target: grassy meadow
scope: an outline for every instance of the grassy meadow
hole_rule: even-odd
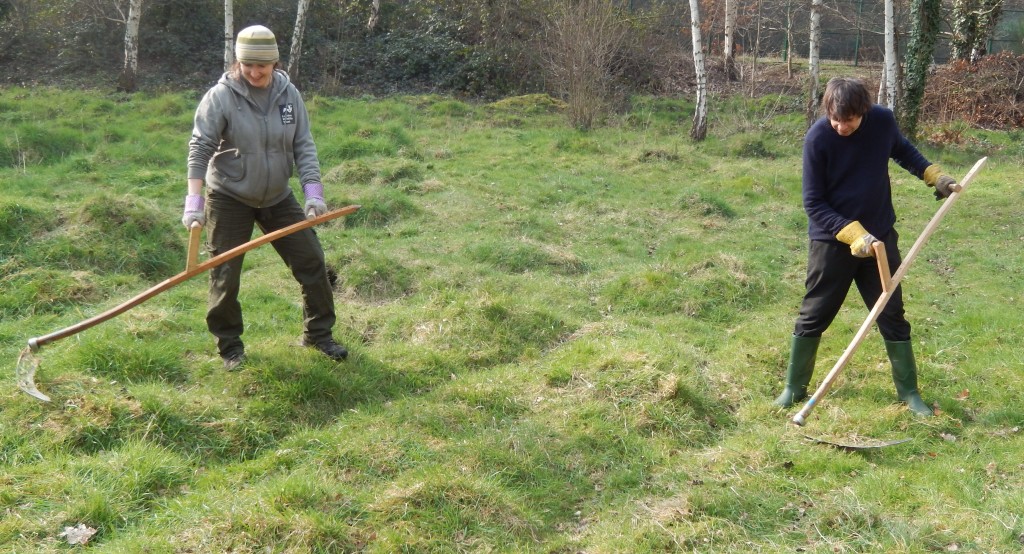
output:
[[[76,324],[184,270],[187,233],[180,223],[190,119],[201,92],[123,95],[84,91],[0,89],[0,331],[0,550],[7,552],[427,552],[1020,552],[1024,547],[1023,273],[1024,135],[954,128],[925,130],[955,143],[919,142],[923,152],[959,178],[983,155],[991,159],[933,236],[903,282],[924,399],[938,406],[938,417],[919,420],[897,403],[882,340],[873,332],[802,429],[770,404],[782,385],[791,332],[803,290],[807,223],[800,202],[800,153],[804,126],[800,98],[713,99],[709,140],[690,142],[691,100],[640,98],[595,131],[568,128],[557,101],[532,95],[482,105],[436,96],[361,98],[308,97],[329,206],[362,205],[360,212],[317,229],[338,276],[336,338],[352,352],[339,366],[300,345],[301,319],[298,288],[271,247],[247,253],[242,292],[249,362],[238,372],[224,372],[205,324],[206,276],[191,280],[106,323],[41,348],[36,382],[54,401],[43,404],[16,389],[13,368],[27,340]],[[922,182],[893,165],[892,174],[904,254],[940,205]],[[830,370],[868,313],[854,293],[822,342],[813,387]],[[849,453],[807,439],[854,442],[911,439],[898,445]],[[70,545],[64,530],[80,525],[96,531],[85,546]]]

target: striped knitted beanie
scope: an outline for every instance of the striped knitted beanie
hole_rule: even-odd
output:
[[[275,36],[272,31],[262,25],[254,25],[241,30],[236,37],[235,51],[236,59],[240,62],[258,64],[273,63],[279,61],[279,52]]]

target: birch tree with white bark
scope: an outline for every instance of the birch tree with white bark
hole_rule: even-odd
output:
[[[232,0],[224,0],[224,72],[229,71],[234,62],[234,57],[233,42],[234,38],[233,25],[233,4]]]
[[[293,81],[297,80],[299,68],[299,63],[302,52],[302,43],[308,10],[311,0],[299,0],[294,30],[292,40],[287,71],[290,77]]]
[[[894,11],[894,0],[885,0],[884,5],[884,73],[882,81],[884,89],[884,104],[895,112],[897,108],[897,98],[898,60],[896,50],[895,18]]]
[[[125,48],[125,56],[124,65],[118,81],[118,91],[134,92],[136,88],[136,82],[138,67],[139,28],[141,16],[142,0],[130,0],[128,16],[125,21],[126,29],[124,40]]]
[[[725,7],[724,33],[723,48],[725,73],[728,80],[733,81],[737,80],[737,73],[735,65],[735,47],[736,21],[738,17],[738,8],[739,0],[726,0]]]
[[[749,78],[750,88],[750,98],[756,97],[757,77],[758,63],[760,50],[762,25],[763,0],[757,0],[757,7],[755,23],[755,36],[754,45],[751,52],[751,66]]]
[[[372,34],[375,30],[379,21],[380,13],[380,0],[372,0],[370,12],[366,27],[368,32]]]
[[[697,99],[693,123],[690,134],[691,138],[696,141],[702,141],[706,138],[707,130],[707,74],[705,66],[705,58],[700,24],[701,20],[699,0],[689,0],[691,20],[691,28],[693,55],[697,86]]]
[[[809,51],[809,77],[808,98],[806,116],[808,128],[817,118],[817,112],[819,101],[820,53],[821,33],[821,16],[823,0],[812,0],[810,18]]]

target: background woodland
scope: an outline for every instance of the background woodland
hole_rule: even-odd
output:
[[[469,99],[491,100],[519,94],[545,92],[559,99],[589,103],[573,121],[578,127],[589,127],[606,111],[621,109],[629,95],[745,94],[754,97],[769,94],[819,95],[821,87],[808,89],[808,66],[813,12],[818,14],[816,50],[809,61],[826,60],[844,64],[876,86],[884,75],[885,0],[835,0],[827,3],[784,0],[705,0],[698,2],[639,0],[510,0],[412,1],[390,0],[277,1],[265,0],[4,0],[0,2],[0,82],[24,86],[47,84],[89,88],[156,91],[203,90],[217,80],[225,65],[225,33],[258,23],[274,29],[292,79],[309,92],[343,96],[438,93]],[[1022,53],[1024,49],[1024,15],[1020,0],[897,0],[890,3],[900,88],[911,65],[906,51],[918,32],[930,37],[926,94],[920,117],[930,122],[960,121],[989,128],[1021,127]],[[933,10],[937,25],[923,30],[915,26],[926,10]],[[134,59],[128,60],[128,31],[135,20]],[[701,58],[695,68],[694,29],[699,32]],[[131,60],[134,69],[128,82],[124,75]]]

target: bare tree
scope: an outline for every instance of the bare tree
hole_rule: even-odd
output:
[[[898,58],[896,52],[896,40],[894,6],[894,0],[884,0],[884,72],[882,80],[884,87],[884,104],[894,111],[897,109],[897,97],[896,93],[897,85]]]
[[[815,121],[818,107],[820,64],[821,22],[821,15],[823,0],[812,0],[810,19],[809,54],[809,78],[808,99],[806,111],[806,118],[808,127]]]
[[[723,50],[725,72],[728,80],[733,81],[737,80],[737,73],[735,65],[735,46],[734,42],[736,31],[736,22],[738,15],[738,8],[739,0],[726,0],[725,5],[724,31]]]
[[[308,10],[311,0],[299,0],[294,30],[292,40],[287,71],[293,81],[298,79],[299,63],[301,57],[303,36]]]
[[[125,49],[125,57],[124,66],[118,82],[118,91],[132,92],[136,91],[136,81],[138,66],[138,45],[139,27],[141,16],[142,0],[130,0],[128,16],[126,20],[126,30],[124,39]]]
[[[781,36],[783,41],[781,46],[774,42],[772,48],[778,48],[786,62],[787,78],[792,80],[793,74],[794,50],[797,36],[803,36],[795,29],[802,24],[800,16],[806,7],[804,0],[757,0],[756,23],[759,32],[754,36],[760,52],[760,41],[763,35],[770,38]]]
[[[793,55],[794,27],[795,17],[799,9],[799,5],[790,0],[786,2],[785,9],[785,23],[786,45],[787,77],[792,79],[793,75]]]
[[[233,4],[232,0],[224,0],[224,71],[228,72],[234,63],[233,40],[234,36],[233,27]]]
[[[706,138],[707,130],[707,74],[705,66],[705,60],[701,30],[700,0],[689,0],[690,10],[691,28],[693,55],[697,84],[697,98],[693,123],[690,134],[691,138],[696,141],[702,141]]]
[[[756,96],[757,76],[757,69],[759,57],[762,26],[763,0],[757,0],[757,11],[755,27],[755,39],[752,54],[752,58],[750,76],[750,95],[752,98]]]
[[[380,13],[380,0],[372,0],[370,14],[367,24],[367,31],[372,34],[374,31],[379,21]]]

